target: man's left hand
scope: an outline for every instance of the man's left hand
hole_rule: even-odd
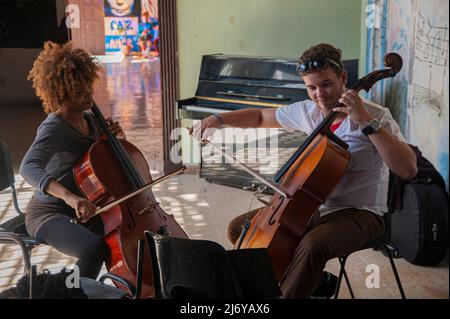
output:
[[[340,107],[333,108],[333,111],[340,112],[344,113],[349,115],[350,119],[354,122],[359,125],[364,125],[368,122],[373,119],[373,118],[366,109],[362,100],[358,95],[357,91],[351,90],[346,90],[342,95],[338,101],[344,105]]]

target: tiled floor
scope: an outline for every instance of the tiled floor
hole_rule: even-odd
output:
[[[105,115],[120,121],[130,141],[140,148],[150,165],[154,178],[161,174],[161,160],[162,138],[160,105],[159,64],[157,59],[143,62],[128,59],[121,64],[108,65],[96,92],[96,100]],[[156,186],[153,190],[163,209],[174,216],[192,239],[206,239],[216,241],[228,249],[232,247],[225,236],[228,222],[235,216],[257,206],[251,192],[225,186],[209,183],[198,177],[194,166],[190,173],[177,176]],[[350,255],[346,268],[357,298],[399,298],[399,293],[387,258],[377,251],[366,250]],[[38,106],[5,107],[0,106],[0,138],[10,146],[16,171],[21,158],[34,137],[36,127],[44,117]],[[415,266],[402,259],[395,260],[404,287],[407,298],[449,298],[449,266],[447,254],[446,259],[438,265],[430,267]],[[22,276],[23,268],[20,252],[14,245],[0,245],[0,292],[12,285]],[[33,250],[32,262],[38,264],[38,271],[46,267],[56,271],[65,266],[71,266],[74,260],[45,245]],[[9,193],[3,192],[0,195],[0,223],[12,217],[14,213]],[[20,206],[24,209],[32,195],[32,190],[19,175],[16,175]],[[370,280],[374,267],[380,271],[380,288],[367,288],[366,279],[370,285]],[[327,263],[327,270],[338,273],[338,264],[335,259]],[[348,291],[344,284],[340,298],[349,298]]]

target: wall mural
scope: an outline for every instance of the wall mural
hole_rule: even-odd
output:
[[[105,32],[105,50],[107,54],[120,51],[122,50],[127,56],[130,52],[139,50],[138,43],[139,18],[140,14],[140,0],[104,0],[105,16],[104,20]]]
[[[158,0],[104,0],[105,20],[104,19],[105,35],[105,50],[107,54],[121,51],[126,55],[130,55],[134,53],[143,57],[153,57],[159,55],[159,32],[158,9]]]
[[[417,145],[428,159],[436,166],[446,181],[448,189],[449,181],[449,93],[448,86],[449,66],[448,62],[449,50],[449,3],[445,0],[431,0],[427,1],[415,0],[372,0],[368,3],[379,7],[381,16],[378,31],[368,29],[367,52],[374,52],[371,56],[367,56],[366,69],[372,70],[375,65],[381,66],[383,54],[387,51],[393,51],[398,53],[404,58],[404,65],[401,72],[380,92],[374,94],[370,97],[375,101],[389,107],[394,117],[399,123],[408,142]],[[388,10],[381,10],[384,6]],[[381,32],[384,28],[387,32]]]
[[[448,77],[449,69],[448,62],[449,28],[448,24],[449,14],[449,5],[447,1],[416,1],[413,10],[414,15],[412,39],[412,61],[411,80],[409,86],[409,92],[407,136],[414,143],[421,146],[424,152],[437,167],[446,180],[448,186],[449,178],[449,151],[448,147],[449,133],[449,104]]]

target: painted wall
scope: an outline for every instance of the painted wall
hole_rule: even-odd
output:
[[[371,0],[368,5],[375,5],[380,16],[379,28],[368,28],[366,68],[369,70],[381,65],[382,57],[386,51],[394,51],[400,54],[404,61],[402,70],[384,89],[377,92],[373,99],[389,107],[399,123],[408,142],[418,146],[426,157],[434,164],[446,180],[448,188],[449,180],[449,86],[448,80],[449,72],[449,1],[441,0]]]
[[[344,54],[344,58],[360,58],[361,28],[361,8],[364,0],[342,0],[336,1],[322,0],[177,0],[177,19],[179,51],[180,83],[180,98],[187,98],[193,96],[196,89],[202,55],[215,53],[288,57],[297,57],[311,45],[321,42],[329,42],[342,49]]]

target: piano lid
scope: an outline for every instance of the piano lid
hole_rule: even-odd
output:
[[[303,100],[307,98],[306,88],[303,81],[296,71],[297,59],[292,59],[214,54],[203,56],[196,95],[197,100],[214,103],[235,103],[254,106],[269,107],[278,107]],[[357,79],[357,60],[342,61],[349,73],[349,86]]]

